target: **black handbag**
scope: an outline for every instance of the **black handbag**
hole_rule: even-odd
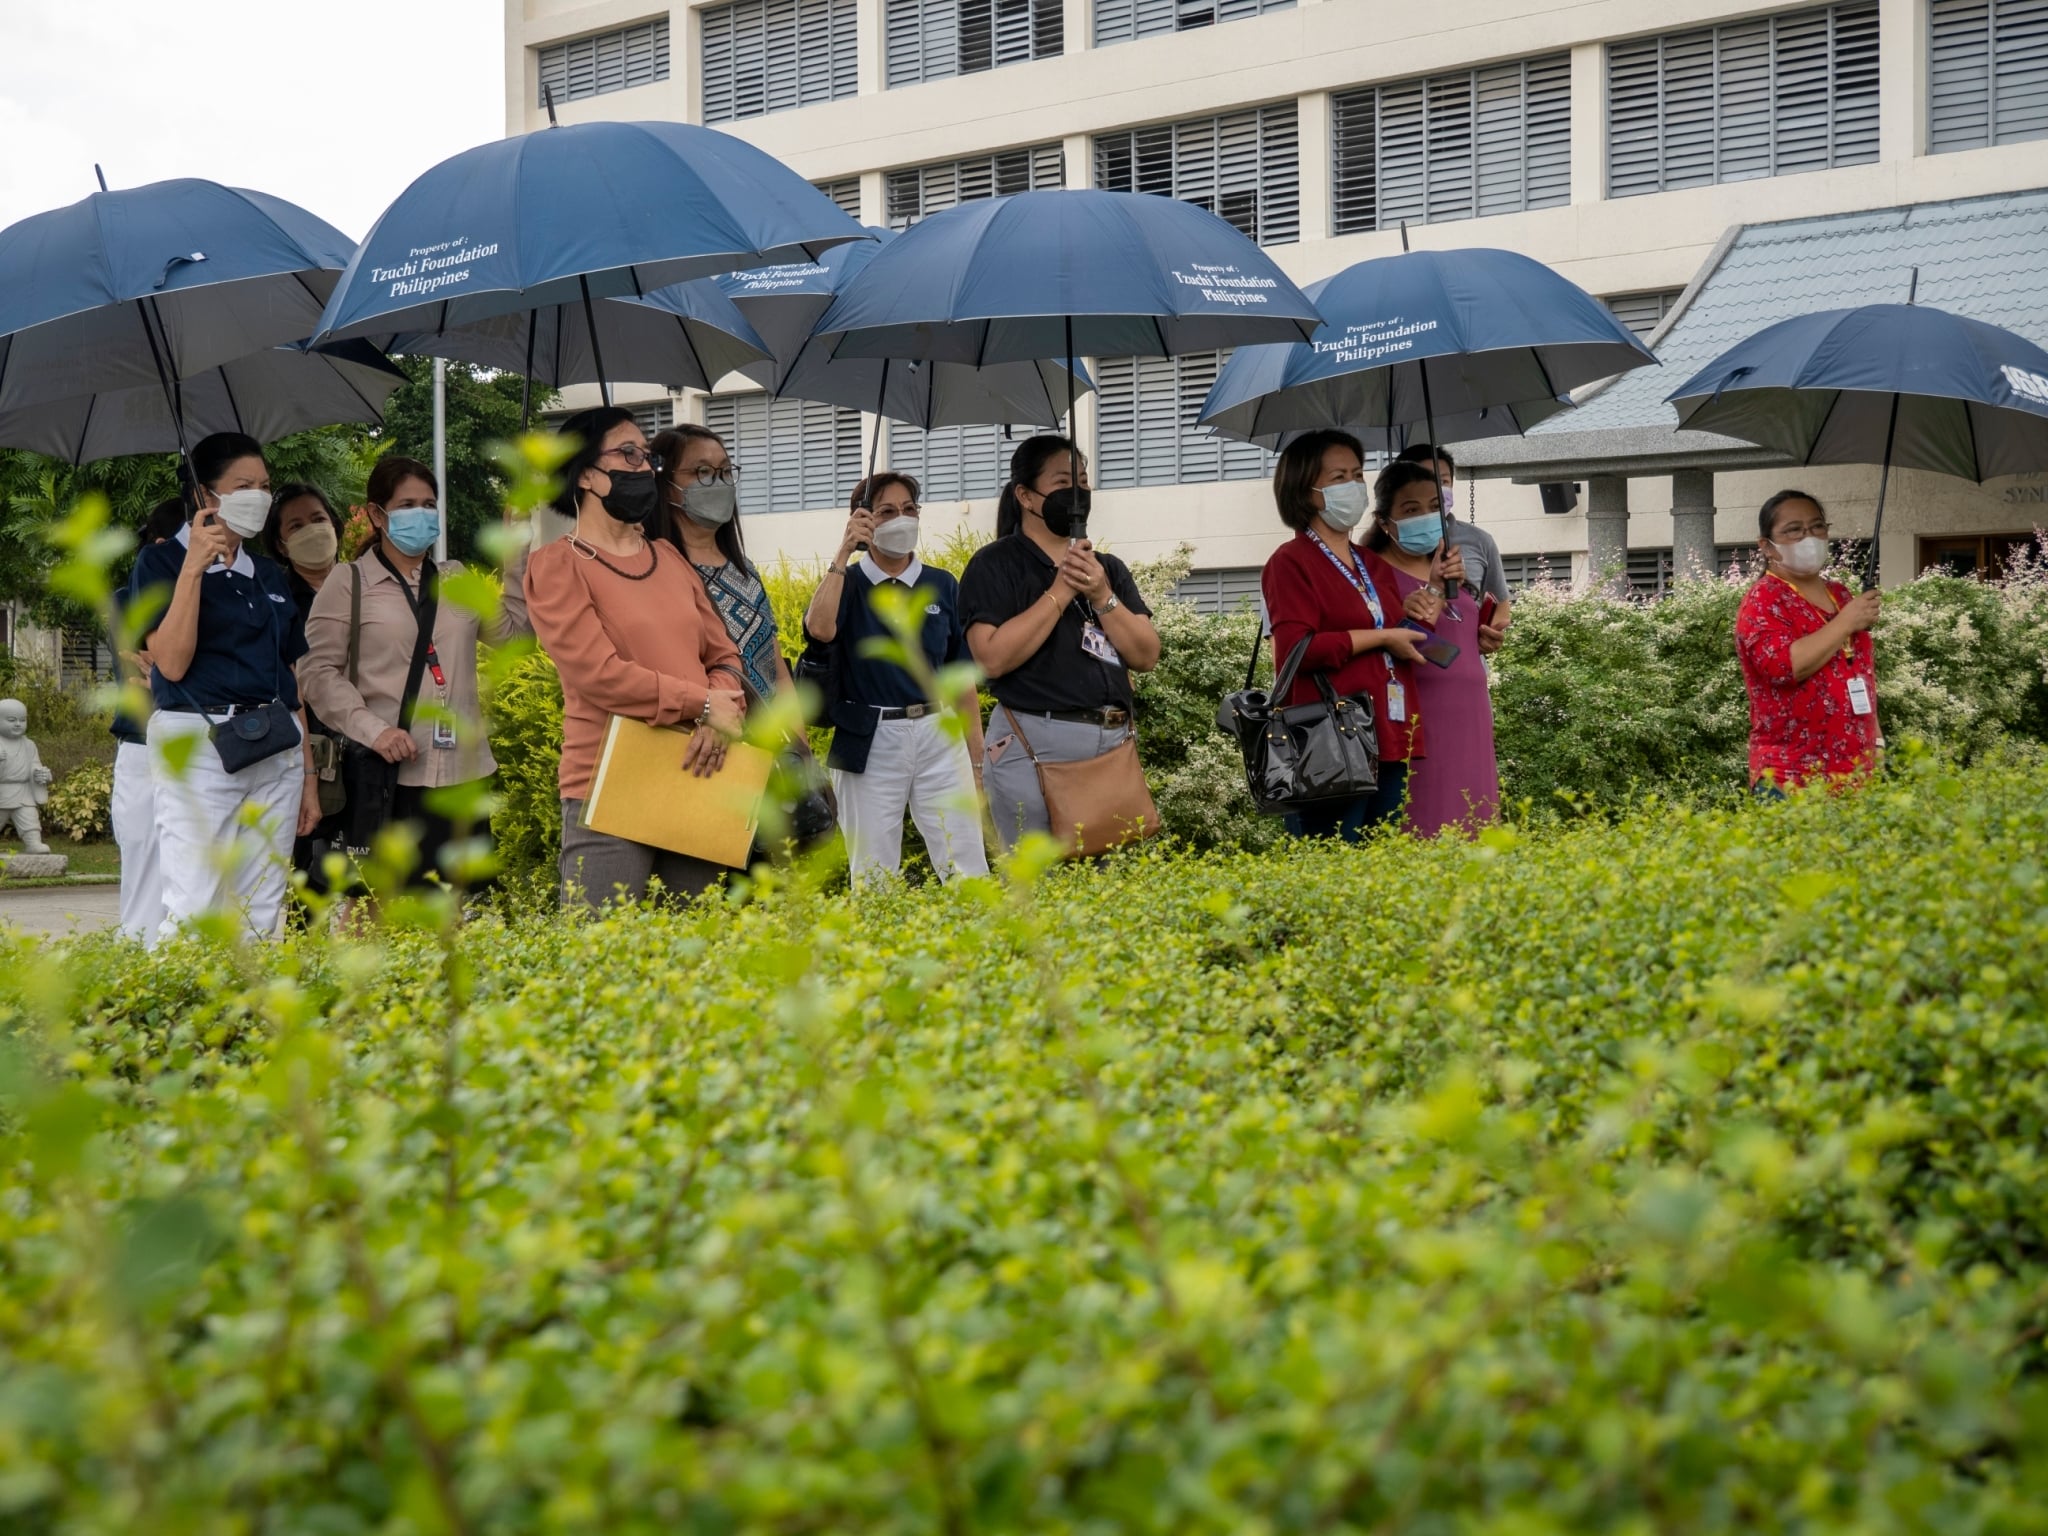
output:
[[[1310,642],[1306,636],[1296,645],[1281,668],[1270,695],[1252,688],[1262,635],[1256,639],[1244,690],[1227,696],[1218,708],[1217,725],[1237,740],[1243,756],[1248,790],[1261,813],[1279,815],[1320,803],[1348,800],[1374,791],[1379,781],[1375,710],[1371,698],[1363,694],[1338,696],[1325,671],[1313,674],[1321,699],[1292,707],[1279,702],[1289,697]]]
[[[400,768],[370,747],[352,740],[343,741],[341,771],[346,801],[341,840],[348,849],[363,853],[370,848],[378,831],[393,820]],[[418,627],[396,728],[409,731],[428,656],[438,607],[438,572],[431,559],[422,564],[421,597],[413,606]],[[351,563],[351,613],[347,672],[352,686],[358,686],[361,614],[361,571]],[[393,578],[410,601],[402,579],[393,571]]]
[[[294,712],[276,699],[253,708],[241,710],[225,720],[212,725],[210,733],[224,769],[231,775],[300,745],[300,732]]]

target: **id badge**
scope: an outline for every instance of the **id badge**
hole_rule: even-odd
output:
[[[1091,620],[1085,623],[1082,638],[1082,646],[1085,652],[1103,662],[1120,667],[1124,666],[1119,652],[1099,625]]]
[[[1406,723],[1407,713],[1405,697],[1405,685],[1397,679],[1389,679],[1387,687],[1387,715],[1390,722],[1397,723]]]
[[[1864,677],[1856,676],[1848,680],[1847,692],[1853,715],[1866,716],[1872,713],[1872,702],[1868,682]]]
[[[436,721],[433,727],[432,748],[442,750],[453,750],[457,745],[455,733],[451,724],[445,721]]]

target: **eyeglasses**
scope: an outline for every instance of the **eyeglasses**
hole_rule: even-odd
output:
[[[1773,536],[1775,541],[1783,543],[1795,542],[1806,537],[1815,537],[1826,539],[1830,537],[1830,528],[1826,521],[1809,524],[1796,524],[1778,527]]]
[[[599,454],[600,460],[615,455],[623,461],[629,469],[658,468],[661,462],[659,456],[634,444],[627,444]]]
[[[738,465],[729,464],[721,469],[707,464],[696,466],[694,476],[698,485],[707,487],[716,482],[722,482],[728,485],[734,484],[739,480],[741,471]]]

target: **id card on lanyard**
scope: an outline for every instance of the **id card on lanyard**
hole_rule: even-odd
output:
[[[1311,532],[1310,536],[1324,555],[1339,571],[1365,602],[1377,629],[1386,629],[1385,612],[1375,586],[1354,549],[1347,545],[1350,563],[1341,560],[1320,537]],[[1397,675],[1392,657],[1382,650],[1380,654],[1387,671],[1387,717],[1391,723],[1405,723],[1407,719],[1405,688]]]

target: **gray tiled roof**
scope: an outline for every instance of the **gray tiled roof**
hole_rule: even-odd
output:
[[[1735,235],[1654,344],[1662,366],[1637,369],[1592,394],[1580,407],[1538,426],[1524,439],[1491,439],[1474,459],[1497,467],[1596,453],[1602,445],[1621,452],[1676,448],[1686,440],[1708,453],[1727,440],[1690,433],[1668,438],[1677,416],[1663,399],[1714,357],[1767,325],[1813,311],[1906,300],[1911,268],[1920,267],[1919,301],[2006,328],[2048,348],[2048,188],[2023,193],[1744,226]]]

